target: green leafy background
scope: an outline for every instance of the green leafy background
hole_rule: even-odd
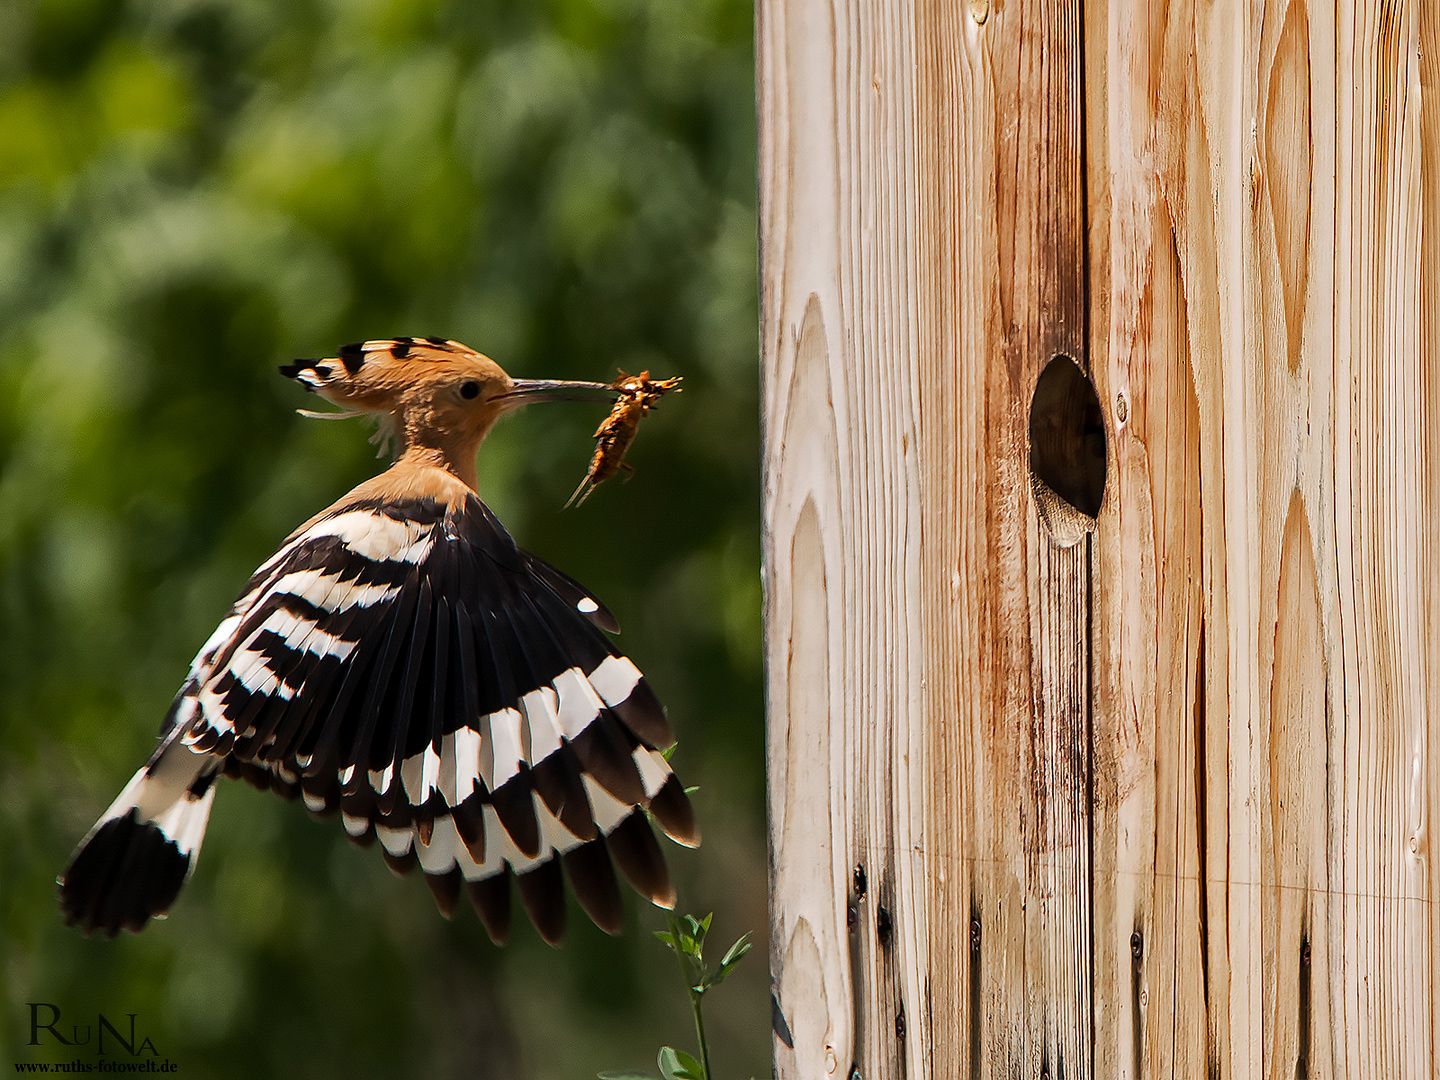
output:
[[[137,1013],[137,1027],[187,1077],[591,1077],[598,1069],[652,1068],[661,1042],[692,1049],[688,1006],[671,956],[650,935],[664,920],[632,897],[624,937],[606,938],[572,904],[569,940],[553,951],[525,923],[503,951],[493,947],[468,908],[446,923],[419,878],[398,878],[330,822],[234,783],[220,791],[200,866],[168,920],[114,941],[87,940],[59,925],[53,884],[72,847],[143,759],[190,659],[252,570],[293,527],[378,468],[359,422],[317,424],[294,415],[303,397],[274,367],[294,357],[331,355],[342,342],[399,334],[450,336],[478,347],[519,376],[609,379],[617,367],[686,377],[640,432],[631,482],[606,484],[580,510],[560,510],[585,467],[601,411],[582,405],[536,407],[501,426],[480,454],[482,494],[524,544],[597,590],[624,624],[623,644],[665,699],[681,740],[675,763],[695,795],[707,842],[695,853],[667,846],[685,908],[716,912],[715,934],[727,940],[765,927],[758,511],[752,9],[745,0],[5,0],[0,3],[0,805],[0,1067],[72,1056],[29,1047],[28,1001],[59,1004],[64,1027]],[[768,978],[757,955],[706,1002],[717,1077],[768,1074]]]

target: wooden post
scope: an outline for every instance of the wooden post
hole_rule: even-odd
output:
[[[1440,790],[1440,559],[1440,13],[1423,0],[1324,7],[1301,1],[980,0],[914,7],[887,0],[762,0],[758,10],[773,971],[778,1072],[789,1077],[1433,1077],[1440,1052],[1440,885],[1432,868]]]

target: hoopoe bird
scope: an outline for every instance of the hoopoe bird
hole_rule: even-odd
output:
[[[545,940],[558,944],[566,925],[564,876],[590,919],[607,932],[619,933],[624,913],[611,858],[639,893],[662,907],[676,899],[650,819],[675,841],[691,847],[700,839],[688,797],[661,751],[675,742],[662,707],[637,667],[609,642],[619,625],[603,604],[572,579],[519,547],[477,494],[476,451],[499,417],[530,402],[612,397],[615,391],[599,383],[511,379],[495,362],[452,340],[399,338],[346,346],[336,358],[296,362],[279,370],[350,415],[372,414],[397,442],[395,463],[298,528],[259,569],[198,654],[161,727],[158,747],[79,845],[58,883],[66,923],[111,936],[168,912],[196,863],[219,778],[231,776],[300,800],[316,815],[339,811],[346,833],[359,844],[379,840],[386,863],[402,874],[418,865],[447,918],[465,890],[493,940],[503,942],[510,928],[512,876],[526,911]]]

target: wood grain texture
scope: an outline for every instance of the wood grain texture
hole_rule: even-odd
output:
[[[1440,897],[1432,822],[1440,807],[1440,423],[1440,14],[1421,0],[1380,0],[1328,7],[1309,0],[1107,0],[979,0],[948,6],[765,0],[759,10],[766,561],[775,990],[795,1046],[776,1045],[781,1075],[888,1077],[1430,1077],[1440,1051]],[[1108,440],[1106,496],[1094,528],[1055,509],[1027,469],[1027,413],[1036,378],[1057,351],[1075,358],[1096,382]]]

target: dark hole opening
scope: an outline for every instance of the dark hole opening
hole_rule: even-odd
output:
[[[1068,504],[1092,518],[1098,514],[1103,498],[1106,476],[1106,438],[1099,399],[1092,383],[1069,356],[1057,354],[1046,366],[1036,385],[1030,409],[1030,465],[1032,474]]]

